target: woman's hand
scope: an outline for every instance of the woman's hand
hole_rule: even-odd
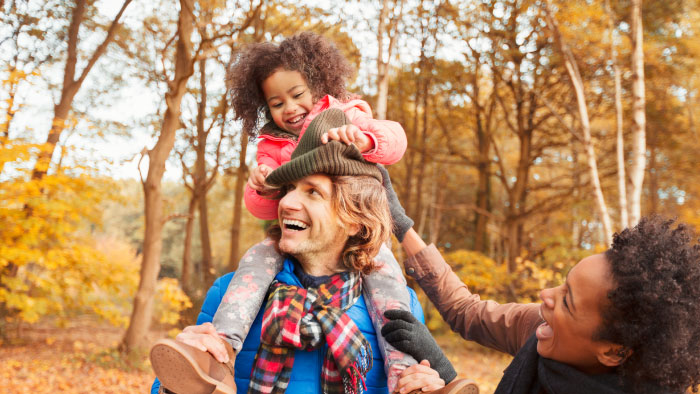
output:
[[[430,368],[430,364],[426,359],[417,364],[413,365],[405,369],[400,376],[397,387],[398,392],[402,393],[409,393],[415,390],[424,391],[432,391],[437,390],[445,386],[445,381],[441,379],[437,371]]]
[[[184,328],[183,332],[177,335],[175,339],[179,341],[203,351],[207,351],[214,356],[217,361],[224,363],[229,361],[228,353],[222,339],[218,334],[213,324],[208,322],[201,325],[189,326]]]
[[[259,192],[264,192],[266,189],[264,183],[266,178],[272,170],[271,167],[264,164],[260,164],[260,165],[253,169],[251,172],[247,183],[250,188]]]
[[[348,124],[340,127],[328,129],[328,132],[323,134],[321,138],[322,143],[325,144],[332,140],[338,140],[348,144],[355,144],[358,149],[363,153],[368,151],[374,148],[372,140],[362,131],[356,126],[352,124]]]

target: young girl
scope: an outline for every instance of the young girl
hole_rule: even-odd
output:
[[[255,138],[260,119],[264,118],[268,122],[260,129],[257,156],[258,166],[251,173],[245,192],[245,204],[249,211],[259,219],[276,220],[278,200],[271,199],[264,183],[265,177],[273,170],[289,160],[298,140],[314,117],[324,110],[332,107],[342,109],[353,124],[329,130],[323,138],[324,143],[331,139],[355,144],[368,161],[388,165],[399,161],[406,149],[406,138],[402,127],[397,122],[372,119],[371,110],[366,102],[351,98],[345,87],[345,80],[351,73],[351,67],[336,47],[317,34],[306,32],[286,39],[279,46],[271,43],[252,44],[242,51],[228,72],[228,82],[236,118],[242,120],[244,130]],[[283,257],[278,254],[270,239],[254,246],[244,255],[212,322],[218,331],[232,346],[236,353],[240,350],[251,325],[263,303],[267,290],[283,263]],[[402,271],[390,250],[385,245],[376,258],[380,270],[364,278],[364,292],[384,357],[389,389],[393,391],[401,371],[416,362],[413,358],[396,350],[381,337],[380,332],[385,320],[382,313],[390,308],[410,311],[409,296]]]

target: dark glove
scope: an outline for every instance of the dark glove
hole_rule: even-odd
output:
[[[410,355],[418,361],[428,360],[432,369],[437,371],[446,384],[450,383],[457,375],[455,370],[430,333],[427,327],[416,319],[410,312],[401,310],[388,310],[383,314],[389,321],[381,328],[381,333],[388,342],[397,349],[405,353]]]
[[[388,172],[382,165],[377,165],[382,175],[384,188],[385,188],[392,218],[394,225],[394,234],[400,242],[402,242],[407,231],[414,226],[414,222],[411,218],[407,216],[405,210],[401,205],[395,192],[392,186]]]

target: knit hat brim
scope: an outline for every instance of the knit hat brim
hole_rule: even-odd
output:
[[[273,187],[279,187],[314,174],[324,174],[332,176],[358,176],[362,175],[371,176],[381,182],[382,178],[377,165],[366,161],[356,146],[352,144],[348,145],[340,141],[332,140],[325,144],[321,143],[321,136],[331,128],[339,127],[350,123],[343,111],[336,109],[328,109],[312,120],[294,152],[290,161],[279,167],[269,174],[265,181],[269,185]]]

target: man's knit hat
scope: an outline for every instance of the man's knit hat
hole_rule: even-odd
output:
[[[324,145],[321,141],[321,136],[330,129],[342,126],[351,123],[342,110],[335,108],[324,110],[311,121],[293,153],[289,162],[282,165],[269,174],[265,181],[269,186],[277,187],[287,184],[313,174],[324,174],[334,176],[352,176],[363,175],[372,176],[382,183],[382,177],[377,165],[366,161],[356,146],[352,144],[348,145],[341,141],[331,140]]]

